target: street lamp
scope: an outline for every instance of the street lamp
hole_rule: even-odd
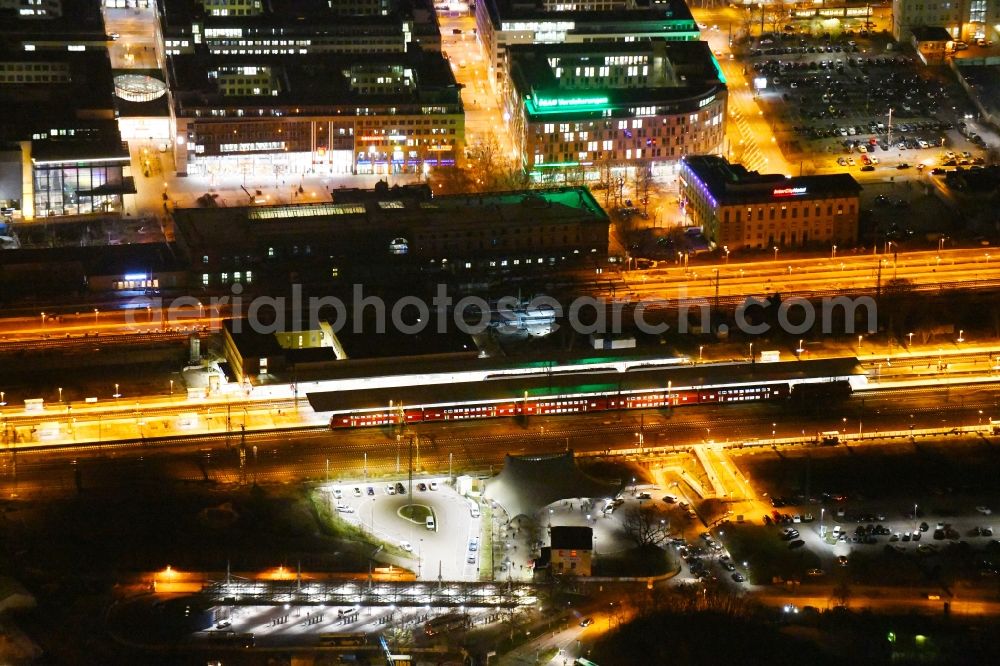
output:
[[[837,246],[835,243],[834,245],[832,245],[831,259],[835,259],[836,258]]]
[[[119,385],[117,382],[115,385],[115,391],[113,395],[113,396],[116,400],[121,397],[121,395],[119,391]]]
[[[99,312],[98,308],[94,308],[93,313],[94,311],[95,319],[95,324],[99,323],[98,322],[98,318]]]
[[[801,339],[799,341],[798,347],[796,350],[797,354],[801,355],[804,351],[803,343],[804,341],[805,340]]]
[[[728,264],[730,252],[730,251],[727,245],[723,247],[725,254],[725,263]],[[987,263],[988,261],[989,255],[987,255]]]
[[[774,253],[774,260],[777,261],[778,254],[779,248],[776,246],[773,247]]]
[[[908,339],[908,347],[912,346],[912,338],[914,334],[913,332],[909,332],[907,335]]]
[[[58,389],[59,398],[59,402],[62,402],[63,400],[63,389],[64,388],[60,387]]]
[[[754,358],[753,353],[753,345],[752,341],[749,345],[749,353],[750,361],[752,362]]]
[[[703,359],[703,345],[699,346],[699,363],[701,363]]]
[[[963,334],[964,334],[964,330],[960,329],[959,335],[957,341],[959,343],[963,343],[964,339]]]

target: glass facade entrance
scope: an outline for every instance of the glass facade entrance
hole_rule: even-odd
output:
[[[35,217],[43,217],[61,215],[78,215],[119,211],[122,209],[125,164],[118,163],[110,164],[88,165],[84,163],[67,164],[35,164],[33,176]]]

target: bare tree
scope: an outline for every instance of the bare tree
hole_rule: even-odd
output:
[[[667,522],[660,513],[651,507],[633,506],[626,510],[623,522],[623,529],[627,537],[640,547],[649,546],[657,546],[665,542],[669,537]]]

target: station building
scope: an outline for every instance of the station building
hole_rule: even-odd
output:
[[[655,176],[673,174],[684,155],[722,152],[728,89],[706,42],[670,42],[660,39],[644,39],[631,42],[513,46],[508,49],[508,67],[501,85],[503,109],[524,168],[542,181],[561,171],[574,168],[584,172],[586,180],[597,180],[603,169],[621,170],[647,165]]]
[[[579,262],[603,263],[608,260],[609,218],[586,188],[558,188],[534,191],[431,197],[426,185],[376,190],[333,190],[333,202],[293,205],[179,209],[174,212],[177,243],[198,283],[206,290],[224,289],[233,284],[281,286],[293,283],[333,286],[363,279],[366,284],[399,284],[405,275],[430,272],[455,274],[498,273],[532,270],[542,273],[554,266]]]
[[[498,78],[506,67],[507,48],[514,45],[551,44],[580,44],[605,41],[626,42],[644,38],[660,38],[669,41],[695,41],[701,38],[697,25],[684,0],[479,0],[475,6],[477,34],[486,56],[491,76]]]
[[[716,246],[731,251],[743,248],[769,249],[773,247],[839,246],[853,247],[858,237],[859,197],[861,187],[851,174],[841,174],[789,177],[779,174],[759,174],[712,154],[685,157],[680,171],[681,203],[691,224],[702,227],[705,237]]]
[[[225,174],[278,178],[303,173],[364,174],[423,173],[433,167],[454,165],[463,153],[465,140],[464,114],[459,87],[447,61],[440,53],[412,47],[405,53],[370,54],[364,58],[338,54],[315,54],[307,58],[284,55],[213,55],[203,47],[193,54],[171,56],[168,60],[168,80],[171,92],[174,160],[178,175],[209,176]]]

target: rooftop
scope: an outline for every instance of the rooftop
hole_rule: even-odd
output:
[[[687,22],[691,24],[689,28],[696,29],[693,17],[684,0],[633,0],[634,8],[603,11],[551,11],[545,9],[543,3],[538,0],[527,1],[521,0],[479,0],[484,3],[493,23],[499,27],[502,21],[525,19],[547,19],[557,21],[571,21],[583,23],[595,23],[618,24],[634,21],[656,21]]]
[[[0,140],[28,140],[36,130],[67,129],[74,127],[95,127],[106,123],[94,119],[106,118],[113,124],[114,101],[110,61],[106,51],[71,52],[64,50],[26,52],[22,50],[8,51],[0,50],[0,68],[6,67],[11,74],[15,68],[25,78],[31,77],[32,81],[0,83],[0,106],[4,111],[4,121],[0,125]]]
[[[60,16],[28,17],[20,15],[17,8],[0,9],[0,48],[9,47],[20,49],[22,43],[35,41],[58,42],[102,41],[106,38],[100,0],[63,0]]]
[[[515,87],[522,98],[532,98],[526,107],[531,115],[543,115],[571,113],[598,116],[608,107],[643,103],[667,106],[725,90],[725,84],[708,44],[700,41],[670,41],[657,38],[623,42],[517,45],[508,47],[511,76]],[[602,77],[591,78],[593,85],[576,77],[571,81],[557,75],[556,68],[567,70],[582,62],[603,64],[606,58],[621,56],[647,56],[645,85],[637,85],[634,77],[622,83],[613,83]]]
[[[721,203],[737,203],[743,201],[759,201],[763,198],[770,199],[814,199],[835,196],[856,196],[862,188],[852,175],[844,173],[793,177],[787,177],[781,174],[764,174],[754,171],[748,171],[742,164],[731,164],[724,158],[713,155],[696,155],[683,158],[684,163],[711,194],[714,199]]]
[[[355,247],[359,256],[367,249],[377,256],[384,254],[388,242],[397,236],[406,237],[410,229],[454,228],[468,222],[478,225],[491,223],[508,224],[519,221],[530,223],[563,219],[588,219],[596,224],[608,225],[610,219],[587,188],[566,187],[532,191],[441,196],[427,201],[421,193],[410,196],[391,189],[362,201],[266,206],[179,209],[174,212],[177,233],[191,247],[225,247],[234,254],[245,248],[247,253],[274,238],[276,245],[284,245],[289,237],[313,238],[315,243],[331,242]],[[356,190],[349,190],[351,199],[357,199]],[[333,196],[337,200],[338,191],[334,189]]]
[[[272,107],[284,105],[321,106],[327,105],[396,103],[461,104],[459,88],[448,62],[441,54],[413,47],[407,53],[369,54],[361,63],[356,55],[334,54],[313,54],[307,59],[278,55],[211,55],[204,49],[196,53],[171,56],[168,61],[168,80],[179,108],[218,107]],[[271,88],[256,95],[226,94],[220,86],[219,73],[269,75]],[[372,78],[383,70],[398,82],[392,90],[389,84],[365,83],[359,80],[365,76]]]
[[[591,550],[593,547],[593,528],[584,526],[552,526],[550,536],[551,544],[551,548],[555,549],[584,550]]]

